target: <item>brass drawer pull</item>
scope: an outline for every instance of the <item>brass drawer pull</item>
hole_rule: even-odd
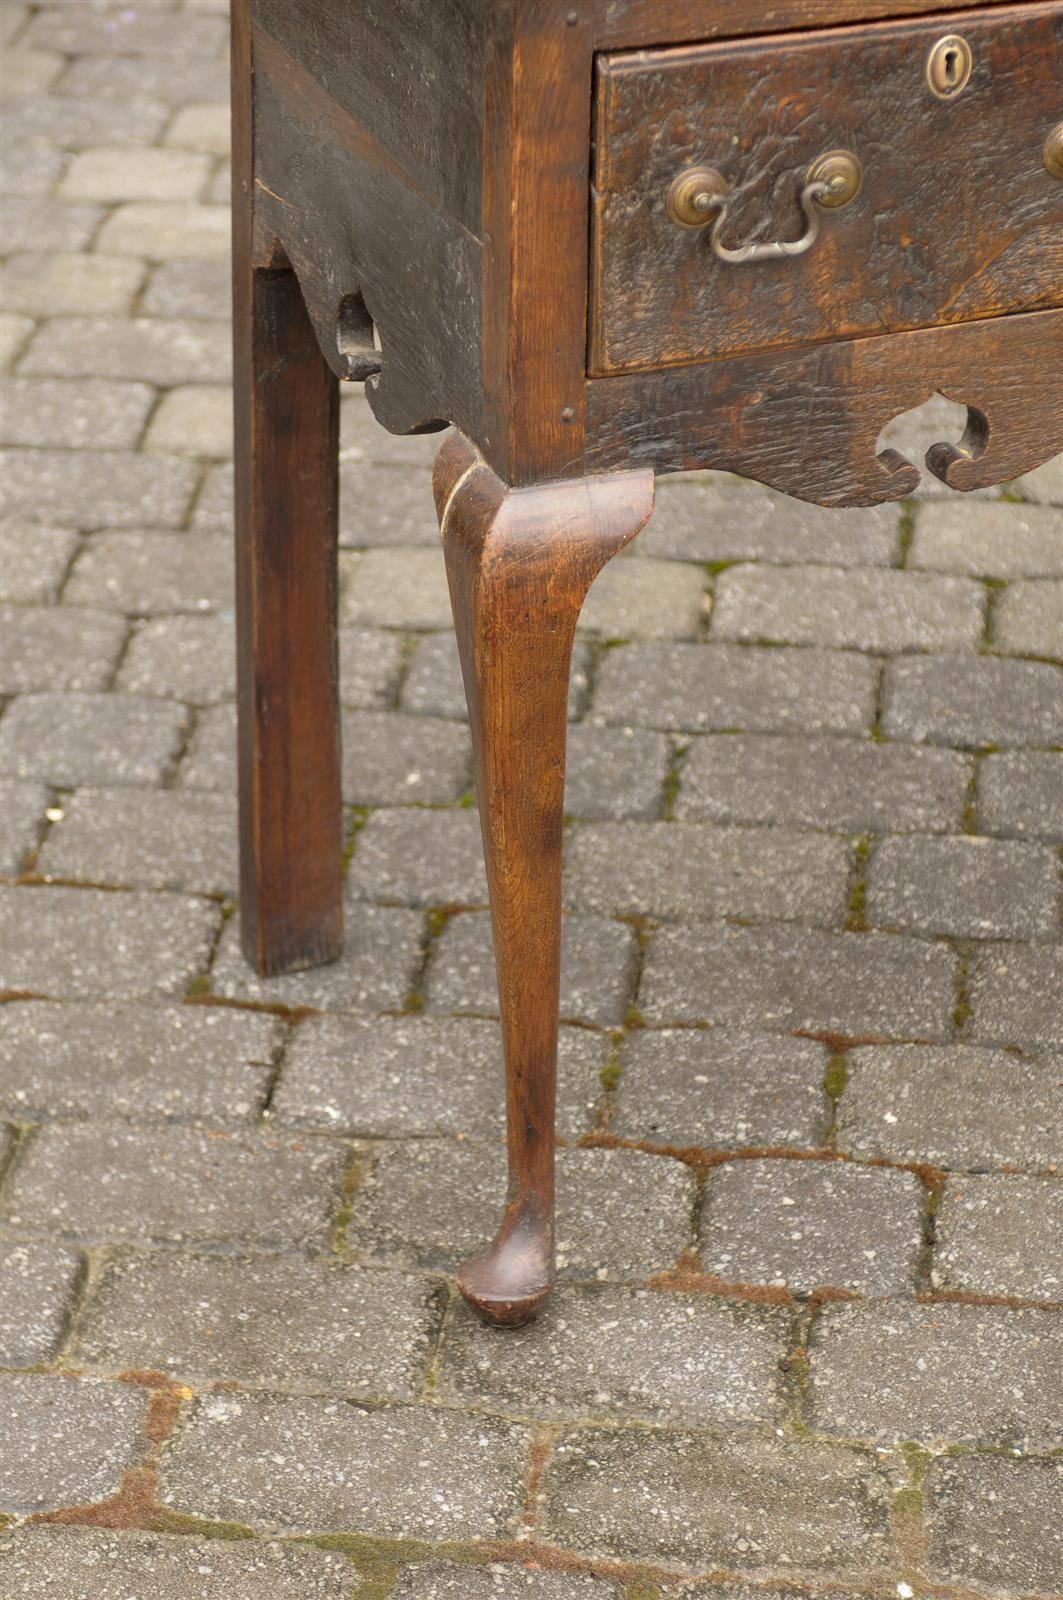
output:
[[[669,191],[667,206],[670,218],[682,228],[703,228],[716,213],[710,237],[711,250],[719,260],[732,264],[801,256],[809,250],[818,238],[822,209],[837,209],[849,203],[859,191],[862,181],[862,168],[857,158],[848,151],[830,151],[817,158],[808,169],[800,196],[800,202],[807,224],[804,234],[795,241],[747,242],[730,248],[722,243],[722,232],[727,220],[730,186],[716,169],[705,167],[687,169],[674,180]]]

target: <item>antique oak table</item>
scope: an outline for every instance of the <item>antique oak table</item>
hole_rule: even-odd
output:
[[[876,441],[887,421],[939,391],[968,407],[963,441],[933,445],[925,466],[954,490],[970,490],[1018,477],[1063,448],[1063,0],[1018,4],[908,0],[234,0],[235,349],[243,949],[262,974],[333,960],[341,949],[341,819],[336,656],[337,379],[364,383],[377,420],[397,434],[454,427],[436,458],[435,492],[471,719],[494,930],[508,1090],[509,1197],[496,1243],[461,1269],[463,1293],[492,1322],[518,1324],[539,1307],[553,1278],[554,1126],[567,679],[577,615],[593,578],[649,518],[655,473],[706,467],[735,471],[821,506],[868,506],[911,494],[921,469]]]

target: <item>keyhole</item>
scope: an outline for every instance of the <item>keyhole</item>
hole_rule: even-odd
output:
[[[926,75],[928,86],[933,94],[940,99],[953,99],[966,87],[971,74],[973,57],[969,46],[961,36],[953,35],[939,40],[932,49],[927,60]]]

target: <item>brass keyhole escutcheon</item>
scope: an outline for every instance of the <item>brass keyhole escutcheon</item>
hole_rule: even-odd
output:
[[[844,150],[831,150],[818,157],[810,166],[806,175],[806,184],[826,184],[826,192],[817,195],[816,202],[819,206],[828,209],[837,209],[850,203],[859,192],[863,179],[863,170],[859,159],[851,152]]]
[[[973,58],[970,46],[961,35],[946,35],[933,46],[928,57],[926,67],[926,80],[932,94],[942,100],[953,100],[964,90],[969,82],[973,66]]]
[[[1063,179],[1063,121],[1051,130],[1046,139],[1044,149],[1044,164],[1046,169],[1051,176],[1058,179]]]
[[[729,185],[718,171],[710,167],[694,167],[683,171],[672,181],[667,198],[667,210],[672,221],[685,228],[702,228],[712,220],[714,212],[729,190]]]

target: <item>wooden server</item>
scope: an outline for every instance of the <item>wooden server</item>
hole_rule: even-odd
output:
[[[1063,0],[935,6],[924,0],[234,0],[235,349],[243,948],[262,974],[334,959],[341,949],[341,821],[336,674],[337,379],[363,382],[378,421],[398,434],[455,426],[436,459],[435,490],[472,724],[495,940],[508,1090],[510,1193],[496,1243],[461,1269],[464,1294],[491,1321],[518,1324],[538,1308],[553,1277],[554,1123],[567,680],[576,619],[593,577],[650,517],[655,474],[694,467],[730,469],[823,506],[868,506],[912,493],[920,468],[875,442],[888,419],[940,391],[969,408],[962,443],[934,445],[925,465],[953,489],[970,490],[1017,477],[1063,448]]]

